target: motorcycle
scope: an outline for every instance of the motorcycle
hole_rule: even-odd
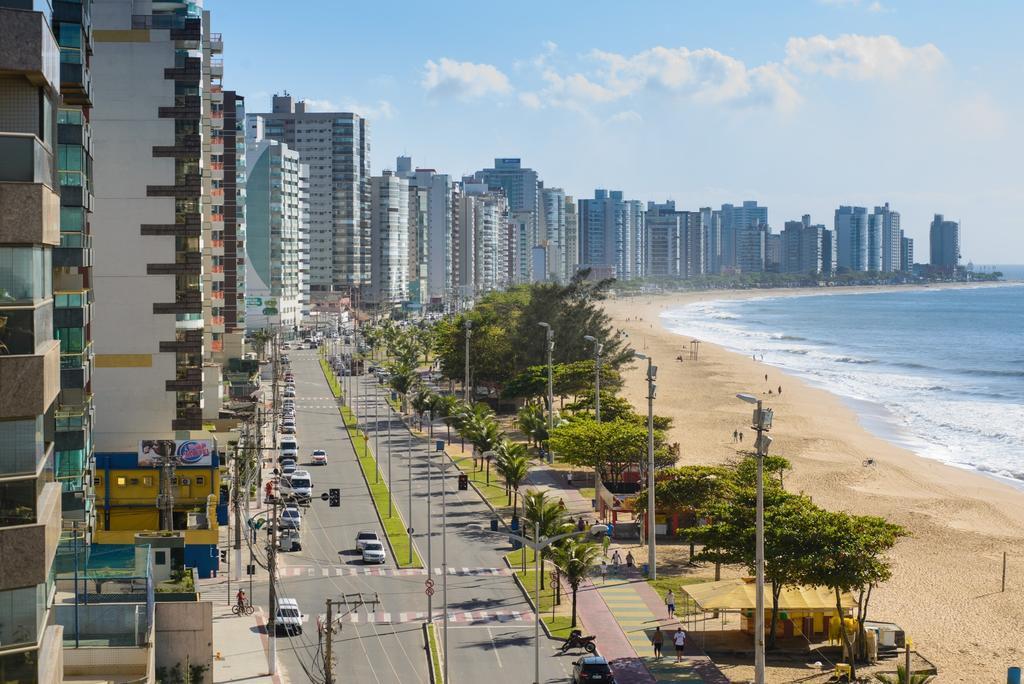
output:
[[[595,636],[582,636],[581,630],[572,630],[568,639],[566,639],[559,651],[563,654],[574,648],[582,648],[588,653],[592,654],[596,653]]]

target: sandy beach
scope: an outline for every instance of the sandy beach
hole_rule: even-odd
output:
[[[659,368],[656,413],[675,418],[671,439],[681,444],[681,464],[718,463],[736,457],[733,430],[743,430],[750,442],[749,407],[733,398],[738,391],[756,394],[775,410],[772,451],[790,459],[795,467],[785,482],[788,490],[804,492],[825,508],[882,516],[909,529],[912,536],[899,544],[893,554],[893,579],[874,592],[870,618],[901,624],[922,654],[939,667],[939,682],[994,683],[1005,681],[1007,667],[1024,663],[1024,492],[993,478],[926,459],[871,434],[843,400],[768,365],[702,342],[699,361],[678,362],[676,356],[687,356],[690,338],[665,330],[658,316],[662,311],[696,301],[822,293],[818,290],[756,290],[640,296],[607,301],[605,307],[615,326],[628,332],[634,349],[652,355]],[[645,404],[646,382],[638,366],[625,370],[625,394],[636,407]],[[1000,592],[1003,553],[1008,552],[1007,591]],[[791,676],[777,676],[769,681],[791,681]],[[784,393],[766,394],[781,385]]]

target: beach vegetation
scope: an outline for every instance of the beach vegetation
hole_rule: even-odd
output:
[[[575,527],[567,514],[564,506],[560,501],[556,500],[544,490],[530,490],[523,494],[523,535],[536,541],[535,531],[539,533],[540,538],[556,536],[560,534],[572,531]],[[545,583],[544,570],[545,561],[550,557],[552,547],[546,547],[541,553],[541,572],[540,583],[542,589]]]

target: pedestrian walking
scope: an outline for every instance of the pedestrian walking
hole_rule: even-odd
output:
[[[734,430],[732,434],[732,440],[735,444],[738,440],[738,430]]]
[[[651,638],[655,658],[660,660],[662,656],[662,648],[664,641],[664,633],[661,631],[660,626],[655,628],[655,630]]]
[[[768,379],[768,374],[765,374],[765,380],[767,383]]]
[[[686,635],[682,628],[679,626],[673,636],[673,641],[676,652],[676,662],[681,662],[684,652]]]
[[[610,536],[606,534],[602,539],[603,555],[605,557],[607,557],[610,544],[611,540]]]
[[[631,551],[628,551],[626,558],[626,564],[629,569],[635,567],[635,560]]]
[[[743,439],[743,433],[741,430],[739,433],[739,441],[742,445]]]
[[[622,562],[620,553],[617,548],[613,553],[612,558],[612,562],[614,573],[618,574],[621,563]]]
[[[600,571],[602,580],[602,584],[604,584],[606,580],[607,574],[607,561],[602,558],[600,567]]]
[[[570,470],[567,474],[567,484],[569,488],[571,488],[573,484],[573,474]]]
[[[675,598],[674,593],[671,589],[666,593],[665,601],[669,618],[674,618],[675,608]]]
[[[782,393],[782,389],[781,385],[779,386],[778,387],[778,394],[781,395]]]
[[[577,531],[582,533],[585,529],[586,525],[584,519],[582,517],[578,518],[577,525]]]

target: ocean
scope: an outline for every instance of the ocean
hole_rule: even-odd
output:
[[[925,456],[1024,484],[1024,283],[962,289],[934,289],[845,294],[841,290],[823,295],[765,297],[746,300],[701,302],[665,311],[661,319],[669,330],[717,344],[737,352],[764,357],[764,361],[843,397],[858,413],[864,426],[875,433]],[[775,422],[785,422],[785,415],[779,414]]]

